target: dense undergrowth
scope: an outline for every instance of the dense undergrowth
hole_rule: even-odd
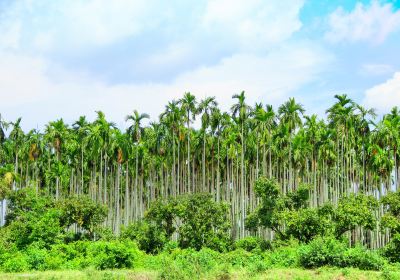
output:
[[[232,272],[239,271],[244,278],[262,274],[271,269],[289,268],[316,269],[323,267],[333,267],[346,270],[352,268],[368,271],[377,271],[386,279],[397,279],[400,275],[400,256],[399,217],[396,206],[399,193],[394,193],[390,196],[394,202],[388,203],[391,215],[381,222],[391,229],[391,242],[384,248],[373,250],[348,238],[362,228],[366,228],[378,222],[373,214],[375,208],[380,202],[364,195],[349,196],[339,201],[337,206],[328,205],[318,208],[307,208],[308,198],[308,189],[305,185],[283,196],[273,180],[262,178],[256,182],[255,191],[261,199],[259,206],[245,221],[250,231],[259,228],[273,228],[277,236],[271,241],[255,236],[234,240],[229,233],[230,224],[226,204],[213,201],[209,194],[195,194],[157,201],[150,208],[143,219],[123,227],[120,234],[115,234],[102,223],[107,212],[104,206],[96,203],[84,196],[64,198],[55,200],[28,188],[12,191],[7,194],[9,205],[5,226],[0,229],[0,271],[5,272],[15,272],[59,270],[109,270],[120,269],[155,272],[159,279],[189,279],[208,278],[229,279]]]
[[[46,249],[34,243],[23,250],[18,250],[14,248],[1,248],[0,267],[3,272],[18,272],[32,270],[66,270],[75,269],[80,270],[91,267],[99,270],[110,269],[138,269],[159,271],[161,276],[167,278],[179,275],[185,276],[206,274],[215,271],[228,271],[232,269],[245,269],[250,272],[259,273],[271,268],[316,268],[324,266],[345,267],[352,267],[364,270],[383,270],[389,266],[388,261],[378,252],[371,251],[359,246],[349,248],[345,242],[330,238],[318,238],[307,244],[300,244],[295,241],[291,241],[287,244],[265,250],[264,248],[243,245],[243,240],[235,243],[235,248],[231,251],[222,253],[208,248],[203,248],[198,251],[191,249],[180,249],[176,242],[169,242],[163,251],[155,255],[147,254],[139,249],[136,243],[130,240],[92,241],[78,241],[67,244],[55,244]],[[250,237],[250,244],[259,241]]]
[[[218,273],[222,274],[234,270],[244,270],[249,274],[258,274],[272,268],[317,268],[325,266],[344,268],[358,268],[364,270],[371,270],[386,271],[397,270],[396,265],[390,263],[377,251],[368,250],[361,246],[349,247],[347,241],[340,241],[333,238],[317,238],[307,244],[300,244],[293,239],[285,244],[274,244],[269,248],[265,248],[261,240],[250,237],[235,243],[232,251],[220,252],[207,248],[203,248],[198,251],[192,248],[184,249],[179,248],[177,242],[169,242],[161,252],[155,255],[147,254],[139,249],[135,242],[127,239],[90,241],[78,241],[65,244],[54,244],[48,248],[44,248],[34,243],[22,250],[18,250],[14,247],[10,248],[1,247],[0,262],[0,267],[3,272],[19,272],[33,270],[80,270],[88,268],[93,268],[98,270],[111,269],[130,269],[152,271],[158,271],[160,279],[183,279]]]

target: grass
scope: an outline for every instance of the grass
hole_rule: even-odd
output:
[[[300,280],[308,280],[319,279],[326,280],[330,279],[341,280],[354,280],[358,279],[363,280],[386,279],[384,280],[400,279],[400,271],[386,271],[381,272],[369,271],[362,271],[357,269],[347,268],[343,269],[333,268],[322,268],[314,270],[295,269],[297,268],[283,269],[271,269],[261,273],[254,274],[244,270],[222,271],[218,272],[201,279],[214,279],[223,280],[236,279],[287,280],[291,279]],[[0,273],[0,279],[14,280],[19,279],[27,279],[60,280],[75,279],[100,280],[123,279],[132,280],[130,279],[147,280],[158,279],[160,275],[156,272],[148,271],[116,270],[98,271],[90,269],[80,271],[49,271],[41,272],[37,271],[22,273]]]

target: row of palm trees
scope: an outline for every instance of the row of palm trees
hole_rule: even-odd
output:
[[[219,109],[215,98],[209,97],[199,101],[190,93],[185,93],[181,99],[169,102],[157,121],[144,125],[149,116],[135,111],[126,117],[129,127],[123,131],[107,120],[103,112],[98,111],[96,119],[91,123],[83,116],[70,126],[61,119],[47,123],[43,132],[34,129],[26,133],[21,129],[21,119],[9,123],[0,118],[0,170],[12,171],[14,179],[10,188],[15,189],[31,186],[38,190],[43,190],[57,199],[72,195],[88,195],[94,200],[108,205],[109,211],[105,224],[118,234],[121,226],[140,219],[151,202],[157,199],[188,193],[210,192],[216,200],[229,202],[232,222],[232,236],[239,239],[250,234],[244,227],[245,216],[258,205],[252,186],[259,176],[275,177],[279,182],[284,193],[294,190],[303,182],[312,185],[310,207],[316,207],[328,202],[336,204],[339,198],[348,194],[361,192],[373,195],[378,198],[399,188],[400,113],[396,107],[376,123],[374,111],[355,103],[345,95],[336,95],[334,104],[326,110],[326,116],[322,119],[315,115],[306,115],[303,106],[291,98],[276,109],[271,106],[260,103],[250,106],[246,101],[245,92],[233,95],[234,103],[229,112],[224,112]],[[197,128],[193,127],[193,121],[199,117],[202,124]],[[3,200],[1,207],[6,207]]]

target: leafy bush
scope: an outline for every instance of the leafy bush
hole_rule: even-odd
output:
[[[229,232],[230,225],[227,204],[215,202],[210,194],[204,193],[196,193],[198,194],[186,195],[164,201],[161,200],[154,202],[146,214],[146,219],[157,225],[160,225],[161,230],[164,231],[166,237],[169,239],[176,230],[179,234],[178,243],[181,248],[192,248],[199,250],[203,247],[211,248],[218,251],[226,251],[232,244]],[[180,220],[181,224],[177,225],[175,220]]]
[[[251,236],[250,237],[246,237],[236,241],[233,246],[237,249],[241,248],[249,252],[253,251],[254,250],[264,251],[272,248],[271,244],[272,243],[268,241],[259,237],[255,237]]]
[[[386,262],[384,258],[377,253],[373,251],[368,250],[360,245],[355,246],[357,247],[347,249],[342,256],[340,266],[345,267],[353,267],[358,268],[364,270],[381,270],[384,266]]]
[[[87,196],[80,196],[78,197],[71,197],[67,198],[57,201],[57,208],[61,210],[60,222],[64,227],[68,227],[73,224],[75,224],[79,227],[85,230],[89,233],[90,237],[97,226],[102,222],[103,222],[107,214],[107,209],[106,207],[95,202]]]
[[[299,264],[305,268],[314,268],[329,265],[337,265],[341,263],[341,259],[343,254],[347,248],[346,244],[333,238],[322,238],[320,237],[315,239],[308,244],[300,247],[299,252]]]
[[[165,232],[158,227],[145,221],[139,222],[131,224],[127,227],[122,229],[121,236],[122,239],[129,239],[137,242],[140,249],[149,253],[156,253],[161,251],[167,242],[167,238]]]
[[[45,262],[48,252],[46,249],[40,248],[34,244],[27,248],[25,252],[26,254],[27,260],[31,269],[36,270],[44,270],[46,269]]]
[[[265,255],[266,262],[272,267],[282,267],[286,268],[291,267],[297,267],[299,262],[299,247],[298,243],[294,240],[289,240],[289,243],[285,246],[276,247],[273,251],[269,252],[268,250],[264,255]]]
[[[337,240],[333,238],[317,238],[308,244],[300,247],[300,265],[306,268],[314,268],[324,266],[351,267],[367,270],[381,270],[385,264],[384,258],[375,252],[369,250],[359,245],[353,248],[348,248],[345,242]]]
[[[110,242],[99,241],[90,243],[88,250],[88,254],[92,260],[95,267],[102,270],[106,269],[123,268],[133,268],[134,261],[138,254],[138,249],[136,244],[132,242],[126,242],[122,243],[117,241]]]
[[[24,254],[20,253],[18,253],[12,256],[4,262],[2,267],[3,271],[8,272],[20,272],[27,271],[30,269],[29,264],[27,258]]]
[[[383,255],[391,262],[400,262],[400,233],[398,233],[393,236],[392,237],[391,242],[384,248],[383,249]]]
[[[243,249],[237,249],[235,250],[224,254],[223,259],[233,267],[244,267],[248,265],[250,260],[251,253]]]

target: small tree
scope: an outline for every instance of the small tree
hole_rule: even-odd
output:
[[[95,202],[87,196],[81,196],[77,197],[72,197],[63,199],[57,202],[57,208],[61,210],[60,223],[66,228],[74,224],[76,224],[81,228],[85,230],[89,233],[89,236],[92,236],[95,229],[103,222],[106,217],[107,213],[107,209],[106,207]]]
[[[175,199],[171,199],[164,202],[158,201],[152,205],[146,214],[146,220],[160,226],[166,234],[166,236],[170,238],[174,232],[178,232],[178,241],[181,248],[192,248],[199,250],[203,247],[208,247],[217,250],[223,251],[229,246],[231,242],[229,234],[230,223],[228,215],[228,206],[224,203],[218,203],[213,200],[210,194],[197,193],[192,195],[182,196]]]

